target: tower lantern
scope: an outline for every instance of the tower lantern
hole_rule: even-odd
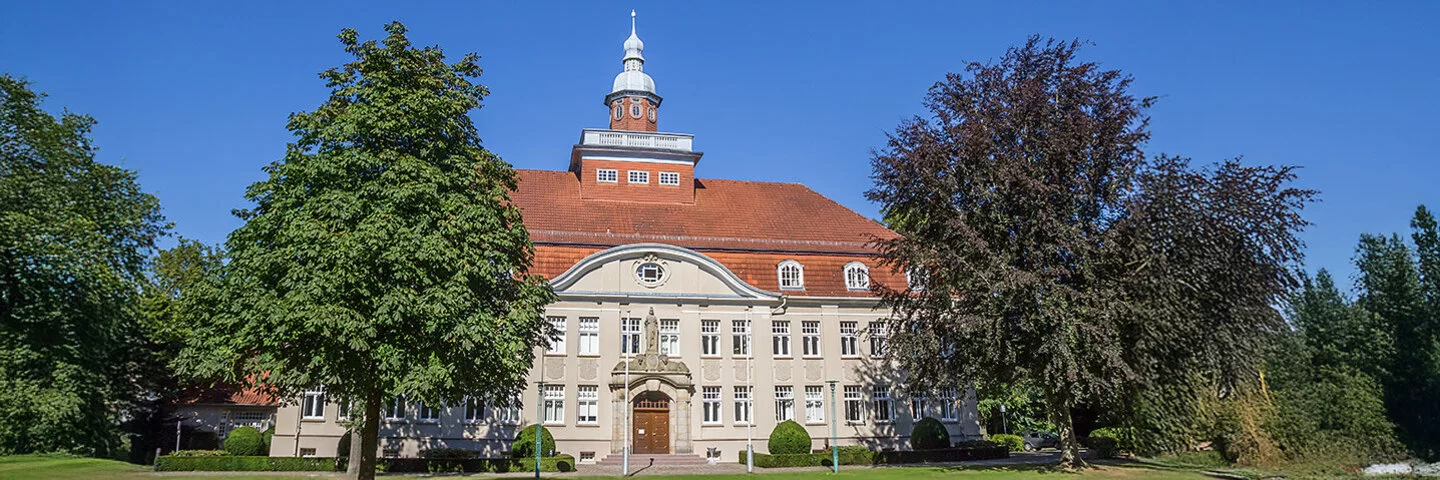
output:
[[[653,79],[643,72],[644,59],[643,54],[644,45],[636,33],[635,24],[636,13],[632,9],[632,32],[624,44],[623,71],[615,77],[612,90],[605,98],[605,103],[609,109],[610,129],[615,130],[640,131],[654,132],[658,130],[657,125],[658,108],[663,99],[656,93]]]

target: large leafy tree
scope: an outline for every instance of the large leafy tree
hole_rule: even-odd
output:
[[[912,271],[916,286],[883,289],[896,318],[889,327],[893,355],[916,379],[1033,385],[1043,391],[1050,415],[1060,432],[1063,464],[1081,464],[1071,411],[1079,404],[1113,404],[1154,391],[1218,391],[1255,376],[1255,361],[1269,334],[1284,327],[1274,306],[1294,283],[1301,244],[1294,235],[1305,225],[1298,212],[1314,193],[1291,188],[1292,168],[1245,166],[1233,160],[1201,170],[1176,157],[1147,158],[1142,149],[1149,136],[1145,111],[1152,99],[1132,96],[1130,76],[1077,59],[1081,43],[1031,39],[993,64],[974,63],[931,88],[925,102],[929,115],[903,122],[872,160],[876,185],[867,196],[881,203],[890,225],[903,236],[877,243],[890,266]]]
[[[214,306],[178,363],[184,371],[201,376],[219,375],[224,381],[259,384],[288,399],[304,389],[318,389],[361,406],[360,445],[352,455],[361,478],[373,478],[381,403],[398,394],[436,404],[472,396],[507,401],[521,388],[532,361],[531,349],[552,333],[540,315],[555,296],[543,278],[527,274],[534,254],[518,208],[507,199],[518,183],[513,168],[483,147],[469,114],[479,107],[488,90],[473,81],[482,73],[474,53],[448,64],[439,47],[413,48],[401,23],[393,22],[384,41],[359,41],[355,30],[344,29],[338,37],[353,61],[320,74],[331,89],[331,97],[315,110],[291,115],[288,126],[295,136],[283,160],[266,167],[269,178],[251,186],[246,195],[256,206],[242,215],[246,222],[226,241],[230,260],[211,296]]]
[[[146,339],[136,309],[147,257],[167,228],[156,198],[141,191],[134,172],[95,161],[90,135],[94,119],[66,111],[57,118],[40,109],[42,96],[32,91],[27,82],[4,74],[0,79],[0,454],[42,451],[68,451],[110,455],[117,446],[117,422],[136,405],[143,393],[134,379],[144,370]]]

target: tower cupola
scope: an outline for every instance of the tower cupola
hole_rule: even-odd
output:
[[[623,71],[616,76],[611,92],[605,97],[605,102],[610,111],[610,129],[615,130],[644,131],[654,132],[658,130],[658,108],[662,99],[656,92],[653,79],[643,71],[644,58],[643,54],[644,44],[637,35],[635,23],[636,12],[632,10],[632,32],[624,43]]]

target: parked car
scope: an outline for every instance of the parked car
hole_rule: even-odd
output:
[[[1059,441],[1058,435],[1051,432],[1027,432],[1022,435],[1025,451],[1035,451],[1044,448],[1057,448]]]

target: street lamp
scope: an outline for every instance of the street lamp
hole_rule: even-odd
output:
[[[622,389],[625,431],[624,436],[624,444],[622,448],[622,476],[628,476],[632,429],[631,422],[631,406],[629,398],[630,380],[630,365],[633,354],[634,347],[631,340],[622,336],[622,355],[625,359],[624,385]],[[625,323],[630,321],[631,310],[627,307],[625,317],[621,319],[622,333],[626,327]]]
[[[837,422],[836,413],[836,388],[837,380],[827,380],[830,387],[831,407],[830,433],[831,433],[830,449],[832,453],[832,462],[833,472],[838,474],[839,467],[838,450],[838,440],[836,422]]]
[[[746,412],[747,446],[747,473],[753,473],[754,462],[753,435],[753,409],[755,394],[753,388],[753,365],[754,361],[753,326],[750,315],[751,307],[747,307],[745,311],[746,335],[746,352],[747,373],[746,377],[748,396]]]
[[[1008,426],[1006,420],[1006,407],[1003,403],[999,405],[999,410],[1002,414],[1002,432],[1008,435]]]
[[[537,381],[537,408],[538,416],[535,432],[535,443],[534,447],[535,453],[535,479],[539,480],[541,475],[542,441],[544,429],[543,425],[545,413],[543,404],[545,384],[543,380]]]

